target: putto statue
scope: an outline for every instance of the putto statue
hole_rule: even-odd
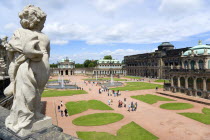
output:
[[[4,94],[8,96],[13,94],[14,96],[13,104],[11,109],[10,114],[6,119],[5,123],[6,127],[17,133],[20,136],[25,136],[45,127],[52,125],[51,117],[46,117],[40,113],[41,109],[40,103],[41,99],[41,95],[47,82],[49,78],[49,64],[50,46],[50,42],[47,36],[41,32],[44,26],[45,21],[47,15],[38,7],[32,6],[34,5],[29,5],[24,8],[22,12],[19,13],[20,23],[23,28],[17,29],[9,42],[5,46],[8,53],[9,58],[11,62],[9,68],[9,74],[11,82],[9,86],[5,89]]]

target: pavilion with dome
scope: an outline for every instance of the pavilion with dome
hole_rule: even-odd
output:
[[[204,98],[210,98],[210,45],[204,45],[200,40],[197,45],[188,49],[189,50],[183,51],[181,57],[181,63],[180,67],[172,67],[170,71],[171,82],[171,86],[170,90],[174,92],[179,92],[192,96],[196,96]]]
[[[75,62],[67,57],[64,59],[63,59],[56,64],[58,65],[57,68],[51,68],[51,74],[54,75],[74,75],[75,63]]]

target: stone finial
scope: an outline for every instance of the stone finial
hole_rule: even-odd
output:
[[[191,56],[194,56],[195,52],[194,54],[194,50],[191,50]]]
[[[204,50],[204,55],[207,55],[208,53],[206,47]]]
[[[202,41],[200,39],[198,42],[198,45],[202,45]]]

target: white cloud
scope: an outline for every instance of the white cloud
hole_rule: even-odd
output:
[[[204,0],[159,0],[161,1],[160,5],[158,9],[159,9],[159,11],[174,15],[174,14],[177,15],[182,14],[180,15],[187,14],[197,12],[199,10],[205,7],[204,2]]]
[[[134,3],[140,3],[144,1],[142,0],[91,0],[93,5],[99,10],[105,12],[111,12],[115,11],[123,6],[127,5],[125,4]]]
[[[51,44],[60,45],[68,44],[68,40],[51,40]]]
[[[155,43],[166,41],[180,41],[189,39],[191,36],[196,35],[210,31],[210,9],[208,8],[210,5],[203,0],[154,0],[150,1],[138,0],[95,0],[85,1],[87,0],[75,1],[71,0],[67,2],[55,0],[37,1],[30,0],[21,2],[12,0],[14,1],[0,1],[0,7],[4,12],[0,13],[3,20],[0,22],[0,26],[3,27],[0,34],[5,35],[13,33],[16,27],[19,26],[18,12],[26,5],[30,2],[31,3],[42,8],[47,14],[47,20],[43,32],[50,36],[53,44],[63,45],[74,40],[79,41],[84,41],[88,44],[105,44],[128,43],[132,44]],[[108,16],[103,13],[111,13],[115,16]],[[91,53],[86,55],[90,57],[95,56]],[[128,51],[127,49],[124,55],[128,55]],[[115,53],[112,50],[111,53]],[[119,54],[120,50],[118,50]]]

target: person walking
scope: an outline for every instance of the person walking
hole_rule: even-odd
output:
[[[156,93],[158,91],[158,87],[156,87]]]
[[[135,112],[137,108],[137,101],[135,104]]]
[[[61,110],[61,117],[63,117],[63,110]]]
[[[63,102],[61,100],[60,104],[61,108],[63,106]]]
[[[131,103],[131,111],[133,111],[134,107],[134,105],[132,101]]]
[[[124,106],[126,109],[126,101],[124,99]]]
[[[58,104],[58,112],[60,112],[60,106]]]
[[[108,103],[109,106],[111,102],[111,101],[109,98]]]
[[[131,105],[129,103],[128,108],[129,113],[130,111]]]
[[[66,108],[64,111],[66,118],[68,116],[68,112]]]

